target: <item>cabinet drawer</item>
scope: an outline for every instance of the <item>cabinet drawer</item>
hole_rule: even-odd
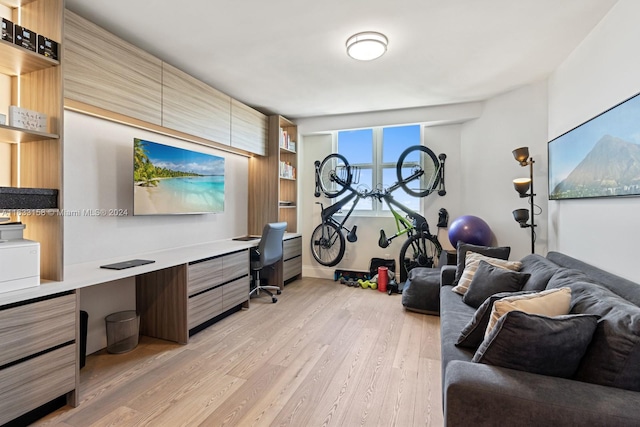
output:
[[[291,278],[301,274],[302,270],[302,258],[303,257],[299,256],[283,262],[283,280],[285,281],[291,279]]]
[[[283,259],[286,260],[301,255],[302,251],[302,240],[301,236],[296,238],[288,239],[283,242]]]
[[[248,251],[239,252],[227,255],[222,258],[223,268],[223,278],[222,282],[225,282],[249,274],[249,256]]]
[[[76,327],[76,294],[72,294],[63,296],[7,309],[0,311],[0,366],[8,363],[75,339]]]
[[[223,287],[219,287],[193,297],[188,299],[188,329],[191,329],[214,317],[222,312]]]
[[[223,269],[222,258],[216,258],[188,265],[188,286],[187,284],[188,295],[192,295],[212,287],[223,282]]]
[[[223,293],[223,310],[226,310],[235,306],[249,299],[250,281],[248,276],[236,280],[223,286],[222,285]]]
[[[76,347],[74,343],[10,367],[0,371],[0,425],[19,416],[75,389],[76,355]]]

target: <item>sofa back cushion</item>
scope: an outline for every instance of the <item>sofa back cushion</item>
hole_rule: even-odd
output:
[[[610,273],[562,253],[552,251],[547,254],[547,259],[560,266],[580,271],[589,277],[589,281],[597,283],[610,290],[615,294],[620,296],[626,300],[631,302],[640,308],[640,284],[628,280]]]
[[[526,256],[521,260],[522,264],[520,272],[530,274],[530,277],[524,285],[523,290],[537,291],[541,291],[545,289],[549,280],[558,269],[560,267],[539,254],[531,254]]]
[[[574,282],[564,284],[572,289],[572,313],[589,314],[595,314],[601,317],[591,342],[574,377],[576,380],[636,391],[640,391],[640,308],[601,286],[587,281],[578,279]]]

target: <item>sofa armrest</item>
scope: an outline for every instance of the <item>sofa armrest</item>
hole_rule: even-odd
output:
[[[451,265],[444,265],[441,269],[441,273],[440,282],[441,286],[452,285],[455,279],[456,272],[457,270],[457,266]]]
[[[601,426],[640,426],[640,392],[631,391],[571,380],[540,375],[482,364],[462,361],[452,361],[446,366],[444,392],[445,424],[451,426],[493,426],[506,424],[524,426],[596,425]]]

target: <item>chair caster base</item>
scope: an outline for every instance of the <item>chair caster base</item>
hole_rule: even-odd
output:
[[[283,294],[282,293],[282,291],[281,290],[277,290],[277,295]]]
[[[272,297],[272,302],[275,303],[279,300],[275,297]]]

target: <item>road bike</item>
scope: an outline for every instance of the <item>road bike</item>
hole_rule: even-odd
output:
[[[327,198],[335,198],[347,192],[351,193],[326,208],[321,204],[321,224],[316,227],[311,236],[311,250],[314,257],[321,265],[334,266],[342,260],[346,249],[346,241],[353,242],[357,241],[356,224],[350,229],[344,225],[362,198],[371,198],[386,204],[393,216],[396,224],[397,232],[389,238],[382,229],[380,230],[379,246],[385,248],[397,237],[406,235],[407,239],[400,251],[400,280],[404,281],[409,270],[417,266],[426,267],[435,267],[442,248],[435,235],[431,234],[426,218],[399,202],[391,194],[399,188],[415,197],[426,197],[438,188],[438,193],[443,196],[446,192],[444,185],[444,163],[447,155],[442,154],[438,157],[426,146],[413,146],[406,149],[401,155],[396,165],[396,173],[398,181],[387,189],[364,190],[353,188],[354,168],[350,166],[346,158],[336,153],[329,155],[321,162],[316,162],[316,196],[323,192]],[[353,203],[340,222],[333,217],[351,202]],[[401,215],[396,209],[402,210],[406,216]],[[343,230],[347,232],[346,240]]]

